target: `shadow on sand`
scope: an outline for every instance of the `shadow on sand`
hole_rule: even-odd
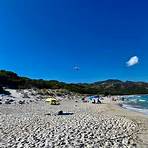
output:
[[[73,115],[75,113],[68,113],[70,112],[66,113],[68,112],[64,112],[57,115]]]

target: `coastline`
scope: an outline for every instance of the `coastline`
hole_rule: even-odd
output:
[[[136,112],[141,113],[148,116],[148,109],[145,109],[137,108],[127,104],[122,104],[121,107],[128,110]]]
[[[142,96],[143,95],[128,95],[124,96],[120,95],[122,96],[110,96],[109,98],[107,97],[103,97],[105,98],[105,102],[113,103],[116,104],[121,107],[130,111],[132,111],[144,114],[144,115],[148,115],[148,108],[143,107],[141,106],[142,107],[138,106],[132,106],[134,105],[127,103],[129,102],[123,101],[120,99],[123,97],[133,97],[137,96],[138,98]],[[112,99],[113,98],[117,101],[112,101]],[[138,100],[141,101],[142,100],[143,102],[143,99]],[[145,93],[144,97],[146,95],[147,96]],[[134,97],[132,100],[135,99]],[[108,100],[110,101],[107,101]]]
[[[132,121],[137,124],[137,133],[136,131],[137,137],[137,147],[143,148],[147,148],[148,146],[148,123],[147,125],[148,121],[148,115],[145,114],[141,112],[135,110],[131,110],[123,107],[122,103],[120,101],[118,102],[109,103],[108,106],[110,106],[110,109],[108,113],[110,113],[112,115],[124,117]]]

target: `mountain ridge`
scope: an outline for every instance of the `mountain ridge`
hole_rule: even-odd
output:
[[[112,94],[116,95],[133,94],[148,94],[148,83],[139,81],[140,82],[128,81],[123,81],[116,79],[111,79],[100,81],[99,81],[92,83],[70,83],[60,82],[56,80],[49,80],[37,79],[33,79],[25,77],[18,76],[17,74],[11,71],[1,70],[0,71],[0,87],[4,87],[8,88],[17,89],[36,88],[41,89],[65,89],[79,93],[88,94]]]

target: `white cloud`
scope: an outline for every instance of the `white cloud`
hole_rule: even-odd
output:
[[[128,67],[132,66],[136,64],[138,64],[139,60],[140,59],[136,56],[134,56],[130,58],[129,61],[126,62],[126,63]]]

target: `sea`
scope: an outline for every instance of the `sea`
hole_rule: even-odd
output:
[[[134,95],[130,96],[126,96],[124,101],[122,105],[122,107],[127,109],[143,113],[144,114],[148,115],[148,95]]]

